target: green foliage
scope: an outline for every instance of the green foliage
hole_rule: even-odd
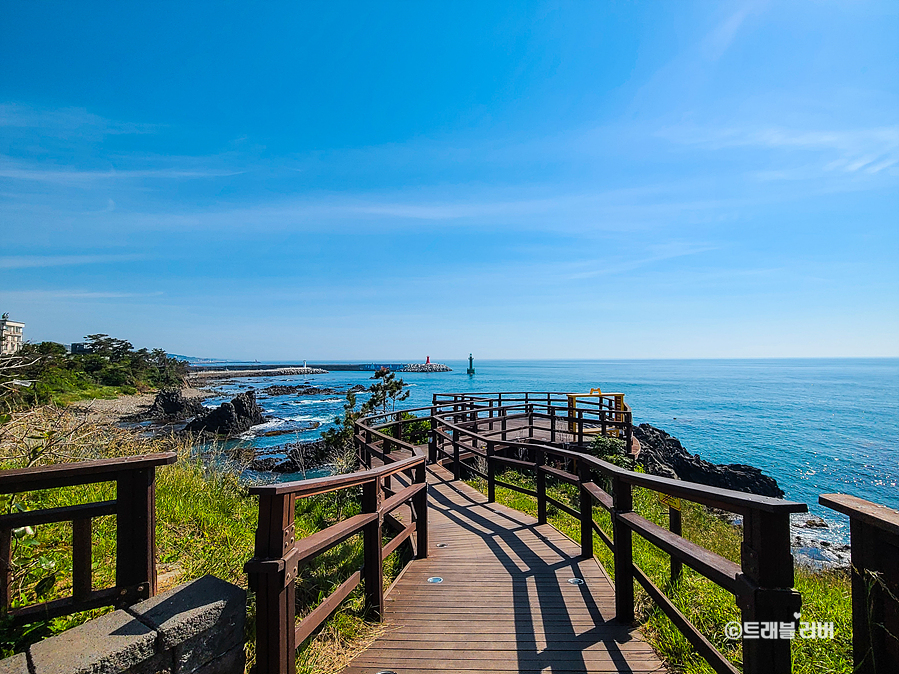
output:
[[[626,444],[622,439],[600,435],[596,435],[589,448],[589,453],[597,458],[632,471],[636,463],[627,451]]]
[[[68,355],[63,345],[52,342],[25,344],[17,355],[0,358],[0,411],[7,412],[47,403],[66,404],[82,399],[115,397],[118,393],[134,393],[140,390],[183,386],[187,363],[169,357],[162,349],[134,349],[130,342],[113,338],[103,334],[87,336],[89,353]]]
[[[354,424],[358,419],[372,414],[378,411],[387,412],[395,409],[396,403],[407,399],[410,391],[402,391],[406,383],[401,379],[396,379],[395,373],[382,369],[375,373],[376,382],[369,387],[369,398],[356,410],[357,398],[355,393],[348,391],[344,408],[344,414],[334,419],[335,428],[325,429],[322,433],[322,440],[334,451],[340,451],[353,446]]]

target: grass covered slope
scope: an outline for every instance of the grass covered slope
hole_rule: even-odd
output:
[[[795,587],[803,596],[802,621],[835,622],[835,636],[833,640],[796,639],[792,642],[793,670],[796,674],[849,674],[852,670],[851,623],[851,594],[848,570],[814,571],[797,566]],[[633,535],[633,562],[646,572],[697,628],[737,667],[742,667],[741,642],[726,639],[724,626],[729,622],[742,620],[734,596],[685,566],[679,582],[671,583],[669,556],[637,535]],[[713,674],[712,670],[637,584],[637,616],[645,636],[673,672],[680,674]],[[734,562],[740,562],[741,529],[703,506],[683,501],[682,524],[685,538]],[[667,529],[669,511],[653,491],[637,487],[633,491],[635,512]],[[535,498],[497,485],[495,501],[537,517],[537,503]],[[548,504],[548,522],[576,541],[580,542],[580,525],[578,520]],[[555,482],[547,476],[547,491],[550,496],[576,509],[580,506],[575,486]],[[594,537],[594,554],[614,579],[613,555],[599,538]],[[497,479],[533,490],[536,486],[533,479],[514,471],[506,471]],[[605,533],[612,537],[610,513],[599,507],[594,507],[593,516]],[[486,481],[478,479],[468,483],[486,494]]]
[[[70,411],[44,406],[19,415],[0,428],[0,469],[171,451],[179,452],[178,463],[156,469],[157,560],[161,590],[209,573],[246,589],[245,562],[252,557],[258,516],[258,501],[247,494],[247,484],[239,480],[240,468],[220,452],[199,453],[187,437],[146,438],[134,431],[89,423]],[[70,596],[72,572],[71,523],[57,523],[17,531],[13,544],[13,608]],[[298,671],[312,673],[337,672],[380,631],[380,626],[367,621],[361,589],[357,590],[322,629],[298,651]],[[358,535],[322,555],[305,569],[297,587],[297,614],[300,618],[320,603],[341,582],[362,565],[362,539]],[[359,512],[359,495],[352,490],[298,500],[295,527],[300,539]],[[115,498],[115,483],[101,483],[0,497],[0,512],[41,509]],[[106,608],[15,628],[0,623],[0,657],[22,651],[27,645],[74,626],[111,609]],[[116,525],[114,515],[93,520],[93,586],[97,589],[114,585]],[[393,580],[403,565],[399,550],[385,560],[385,583]],[[254,605],[251,595],[248,608],[248,662],[253,663]]]

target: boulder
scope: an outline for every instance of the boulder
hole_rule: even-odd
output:
[[[762,473],[760,469],[744,464],[713,464],[687,452],[678,439],[659,429],[645,423],[633,428],[633,435],[640,442],[641,450],[638,461],[648,473],[664,477],[674,478],[697,483],[770,497],[782,498],[784,493],[777,484],[776,480]]]
[[[184,431],[195,434],[205,434],[231,436],[246,432],[250,427],[263,423],[264,417],[261,409],[256,401],[254,388],[239,394],[229,402],[225,402],[217,408],[205,411],[185,426]]]
[[[153,419],[181,420],[204,413],[205,409],[198,398],[185,398],[181,389],[165,389],[158,392],[152,406],[142,415],[146,418]]]

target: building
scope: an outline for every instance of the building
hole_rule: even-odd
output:
[[[0,355],[12,355],[16,353],[21,349],[23,342],[23,331],[25,324],[23,323],[10,320],[8,314],[3,314],[0,320]]]

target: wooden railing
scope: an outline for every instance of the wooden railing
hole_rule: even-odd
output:
[[[381,619],[384,599],[383,576],[383,560],[415,533],[415,557],[427,557],[427,490],[424,456],[414,455],[374,469],[331,477],[252,487],[250,493],[259,496],[259,523],[256,535],[255,556],[245,564],[250,587],[256,595],[256,674],[294,674],[296,649],[327,619],[361,582],[364,589],[366,604],[371,616]],[[360,532],[363,540],[363,565],[332,592],[323,602],[297,623],[295,603],[296,578],[306,563]],[[357,487],[362,487],[362,512],[300,540],[296,540],[294,527],[296,499]],[[394,492],[387,483],[397,473],[407,473],[411,484]],[[404,524],[391,513],[403,505],[410,505],[413,517],[411,522]],[[395,528],[396,534],[386,545],[382,545],[382,529],[385,523]],[[373,434],[380,436],[385,434],[372,430]]]
[[[155,467],[175,463],[177,456],[173,452],[148,455],[88,461],[0,471],[0,494],[10,494],[103,482],[116,482],[116,496],[114,500],[0,515],[0,613],[9,616],[14,624],[28,623],[110,605],[118,607],[127,606],[154,595],[156,590],[155,553]],[[71,597],[15,608],[10,608],[12,576],[13,529],[71,521],[73,554]],[[115,587],[93,590],[92,569],[91,519],[108,515],[116,515],[116,570]]]
[[[819,503],[848,516],[850,520],[851,549],[852,621],[854,673],[862,674],[882,674],[899,672],[899,514],[896,510],[855,497],[841,494],[827,494],[819,496]]]
[[[468,410],[468,421],[486,417],[490,419],[500,417],[494,422],[488,422],[488,430],[492,435],[498,422],[503,432],[507,430],[506,424],[511,421],[526,419],[530,437],[537,428],[535,420],[545,421],[544,430],[550,431],[550,443],[565,437],[572,443],[582,445],[594,435],[613,435],[624,440],[628,449],[633,446],[632,423],[632,412],[621,394],[598,394],[594,396],[556,392],[500,392],[494,393],[460,394],[434,394],[432,404],[433,414],[444,414],[452,408],[454,422],[459,423],[465,418],[464,411]]]
[[[716,673],[734,674],[738,671],[689,620],[633,560],[632,537],[635,533],[670,555],[672,576],[677,577],[685,564],[735,596],[745,622],[795,623],[802,599],[793,588],[793,560],[790,547],[790,513],[808,512],[805,504],[722,489],[625,470],[591,456],[555,445],[556,423],[568,424],[572,419],[561,411],[553,394],[504,394],[436,398],[430,452],[434,461],[451,462],[456,478],[477,475],[487,481],[488,499],[494,500],[497,485],[536,497],[539,522],[546,523],[548,504],[580,521],[582,554],[592,557],[595,534],[614,554],[616,619],[630,625],[634,620],[635,579]],[[743,537],[741,564],[737,564],[680,536],[680,514],[670,513],[668,530],[634,512],[633,487],[643,487],[677,499],[682,499],[742,515]],[[786,674],[791,671],[790,639],[748,639],[743,641],[743,674]],[[579,509],[548,496],[547,479],[576,485],[579,495]],[[536,489],[528,489],[499,479],[496,474],[507,467],[534,475]],[[613,536],[609,537],[593,519],[594,505],[610,512]],[[603,403],[598,403],[592,418],[580,413],[573,420],[581,426],[603,421]],[[519,421],[515,434],[523,437],[509,439],[509,421]],[[629,409],[625,422],[605,418],[606,423],[631,423]],[[575,435],[582,445],[584,430]],[[551,440],[534,438],[538,432]],[[600,485],[610,484],[611,494]]]

